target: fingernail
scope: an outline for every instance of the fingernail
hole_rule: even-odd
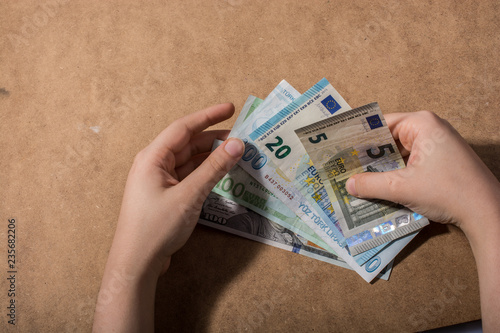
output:
[[[244,145],[242,141],[240,139],[236,138],[231,138],[229,139],[228,139],[226,144],[224,148],[227,153],[233,157],[238,157],[242,155],[244,150]]]
[[[354,196],[358,196],[357,192],[356,191],[355,182],[355,178],[351,178],[353,177],[349,178],[347,182],[346,183],[346,188],[349,193]]]

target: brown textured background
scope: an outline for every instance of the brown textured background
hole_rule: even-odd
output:
[[[96,295],[117,220],[124,183],[134,155],[176,118],[216,103],[233,101],[239,111],[249,93],[264,98],[283,77],[302,92],[325,76],[353,107],[378,100],[384,112],[432,110],[451,122],[499,177],[500,136],[499,1],[413,1],[376,4],[372,1],[253,1],[247,0],[173,1],[41,1],[1,1],[0,11],[0,252],[6,251],[7,218],[17,218],[18,272],[18,331],[90,331]],[[455,228],[433,224],[425,229],[398,257],[390,280],[367,284],[353,272],[198,225],[187,245],[175,256],[168,274],[160,280],[156,305],[157,331],[245,331],[416,331],[480,318],[477,274],[470,248],[462,233]],[[0,255],[0,309],[7,307],[6,253]],[[1,310],[1,331],[7,330],[5,310]],[[230,128],[235,117],[218,127]]]

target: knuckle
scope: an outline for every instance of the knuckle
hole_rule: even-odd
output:
[[[428,117],[428,118],[432,117],[437,116],[434,112],[427,110],[423,110],[418,112],[422,117]]]
[[[442,125],[444,122],[445,121],[441,118],[435,113],[431,111],[425,110],[418,112],[420,117],[422,117],[423,120],[431,124],[436,125]]]
[[[384,174],[385,180],[386,178],[387,188],[387,192],[389,200],[396,202],[399,202],[401,198],[400,197],[402,192],[403,192],[405,184],[404,183],[404,179],[401,177],[399,172],[395,172],[391,174]]]
[[[140,151],[140,152],[135,155],[132,166],[132,171],[137,171],[143,169],[145,162],[146,164],[147,157],[147,153],[143,150]]]
[[[218,174],[224,174],[228,171],[227,170],[225,163],[223,163],[223,161],[214,154],[211,154],[208,159],[210,164],[214,171]]]
[[[154,164],[155,159],[151,155],[149,151],[145,148],[136,154],[134,158],[130,172],[132,174],[146,174],[150,172],[155,163]]]
[[[134,164],[139,163],[140,163],[146,159],[146,153],[144,149],[143,149],[136,154],[134,158]]]

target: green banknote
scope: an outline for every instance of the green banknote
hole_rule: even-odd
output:
[[[310,242],[315,244],[332,253],[334,252],[321,238],[285,205],[268,190],[245,172],[240,166],[236,165],[214,188],[212,191],[218,194],[234,201],[241,205],[249,208],[259,214],[302,236]]]

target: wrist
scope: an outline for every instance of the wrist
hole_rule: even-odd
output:
[[[106,266],[96,306],[96,311],[94,317],[94,332],[122,331],[125,332],[148,331],[153,331],[154,313],[154,301],[157,283],[157,274],[147,269],[137,269],[137,267],[131,267],[128,261],[122,261],[117,258],[110,258]]]
[[[155,238],[155,233],[148,233],[142,237],[137,237],[142,227],[137,226],[138,223],[132,222],[130,218],[124,218],[120,216],[115,234],[109,254],[108,259],[108,264],[125,269],[129,274],[141,277],[153,277],[157,279],[162,273],[163,267],[165,263],[162,257],[161,244],[160,240]]]
[[[459,222],[459,226],[466,236],[470,243],[471,247],[475,254],[478,250],[478,248],[483,247],[487,244],[490,245],[496,244],[500,238],[500,200],[493,200],[482,202],[482,206],[477,206],[477,209],[470,211],[467,217],[460,221]]]
[[[138,281],[146,279],[149,280],[153,279],[157,280],[162,273],[163,266],[159,259],[152,255],[149,255],[143,251],[132,248],[126,248],[122,246],[115,246],[114,244],[109,254],[108,261],[106,265],[106,271],[108,268],[114,271],[120,272],[120,274],[130,280],[133,278]]]

